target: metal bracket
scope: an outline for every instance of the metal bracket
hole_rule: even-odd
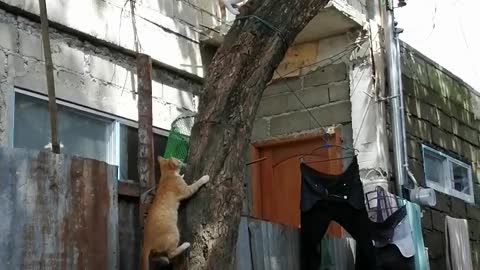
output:
[[[326,130],[326,133],[330,135],[336,134],[335,133],[335,128],[337,127],[330,126],[332,127],[328,127]]]
[[[394,98],[398,98],[400,96],[398,95],[393,95],[395,96],[382,97],[378,97],[377,102],[383,101],[387,101]]]

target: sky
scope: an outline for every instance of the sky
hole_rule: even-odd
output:
[[[407,6],[395,10],[395,17],[399,23],[398,27],[403,28],[404,32],[400,35],[401,39],[456,75],[472,86],[478,92],[480,92],[480,24],[477,22],[480,17],[480,0],[407,0]]]

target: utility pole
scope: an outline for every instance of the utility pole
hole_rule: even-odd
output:
[[[138,87],[138,162],[138,168],[140,191],[140,203],[139,214],[141,228],[143,228],[144,219],[151,200],[149,192],[155,186],[154,171],[153,135],[152,118],[152,81],[151,77],[152,63],[150,56],[143,54],[137,54],[137,61]]]
[[[40,11],[41,27],[43,45],[44,51],[44,55],[46,67],[46,77],[48,93],[49,104],[50,126],[51,144],[52,148],[52,152],[58,154],[60,153],[60,146],[58,141],[57,128],[57,110],[56,101],[54,80],[53,71],[53,63],[51,53],[49,34],[48,18],[46,4],[45,0],[39,0]]]

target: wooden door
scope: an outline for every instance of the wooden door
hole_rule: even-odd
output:
[[[306,135],[282,139],[276,139],[252,145],[252,160],[266,158],[265,160],[252,164],[252,179],[253,213],[254,217],[272,222],[278,223],[298,228],[300,225],[300,194],[301,186],[300,163],[300,156],[315,149],[325,145],[325,141],[320,134]],[[336,147],[320,148],[314,152],[317,156],[306,156],[304,159],[307,164],[313,168],[319,171],[330,174],[340,174],[343,170],[341,160],[335,160],[324,162],[314,162],[321,160],[334,159],[340,157],[340,148]],[[329,144],[341,145],[340,135],[337,130],[335,134],[328,137]],[[342,233],[341,227],[332,223],[329,228],[329,233],[341,237]]]

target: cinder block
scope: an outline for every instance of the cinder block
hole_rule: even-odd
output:
[[[32,57],[37,59],[40,60],[44,60],[43,51],[43,45],[40,37],[35,35],[20,31],[19,34],[19,48],[20,54],[28,57]]]
[[[324,86],[320,86],[304,89],[306,90],[295,91],[295,95],[292,93],[288,93],[281,95],[270,96],[262,99],[259,109],[256,116],[270,116],[304,109],[304,105],[308,108],[314,107],[326,104],[329,102],[328,87]]]
[[[472,259],[473,269],[480,269],[480,241],[471,241]]]
[[[443,257],[444,255],[445,250],[444,235],[442,232],[437,231],[433,230],[435,231],[424,231],[423,234],[424,238],[425,246],[428,247],[429,257],[432,261],[433,260]],[[438,269],[436,268],[430,268],[433,269]]]
[[[415,83],[413,79],[404,75],[402,75],[402,79],[403,93],[410,96],[414,96],[415,94]]]
[[[0,23],[0,47],[6,49],[10,51],[14,51],[15,52],[17,48],[17,40],[18,32],[16,26],[11,24],[4,23]]]
[[[71,93],[80,92],[85,93],[83,77],[75,73],[64,71],[58,71],[56,74],[58,79],[56,83],[57,87],[56,86],[56,91],[59,95],[59,97],[64,96],[65,99],[76,101],[74,97],[70,97]]]
[[[278,80],[269,85],[264,91],[263,96],[264,97],[269,97],[267,96],[282,94],[287,93],[291,93],[291,91],[295,91],[300,90],[302,89],[301,80],[297,78],[293,79],[286,79]]]
[[[270,135],[273,136],[281,135],[313,129],[314,127],[311,122],[310,115],[305,111],[299,111],[301,112],[296,112],[271,118],[270,123]]]
[[[182,108],[193,111],[195,109],[194,102],[194,98],[193,93],[174,88],[175,87],[170,87],[166,85],[163,85],[163,100],[168,103],[170,103]]]
[[[479,146],[479,132],[465,125],[461,124],[458,127],[458,135],[463,139],[469,142],[474,145]]]
[[[467,207],[467,216],[469,219],[473,219],[479,221],[480,221],[480,206],[477,206],[468,204]]]
[[[343,102],[333,103],[311,110],[312,113],[315,118],[320,124],[322,126],[351,122],[351,104],[348,100]],[[318,125],[315,120],[310,117],[313,126],[318,127]]]
[[[346,65],[342,63],[343,64],[336,64],[327,66],[313,71],[305,75],[304,80],[304,87],[308,87],[321,85],[333,82],[343,81],[347,79],[347,74]]]
[[[415,80],[419,81],[424,85],[428,85],[428,74],[426,68],[426,62],[421,59],[417,57],[412,53],[407,52],[403,54],[402,55],[402,73],[411,78]]]
[[[122,93],[122,90],[116,86],[107,84],[97,80],[88,79],[85,83],[85,90],[86,94],[79,93],[76,102],[83,105],[122,117],[135,121],[138,119],[137,102],[137,95],[130,93],[131,94]],[[169,108],[166,112],[168,116],[170,115]],[[152,105],[154,110],[156,105]]]
[[[470,239],[475,240],[480,240],[480,222],[475,220],[468,220],[468,227],[470,234]]]
[[[415,158],[413,159],[421,160],[423,159],[422,154],[421,147],[420,143],[415,140],[411,138],[408,138],[407,141],[407,151],[409,156]]]
[[[268,97],[261,100],[257,113],[257,117],[270,116],[288,112],[296,109],[297,110],[299,109],[301,105],[297,102],[298,106],[295,108],[289,108],[289,95],[292,95],[287,93],[287,94]]]
[[[307,88],[303,90],[295,92],[296,96],[291,92],[288,96],[289,100],[288,102],[289,108],[303,108],[303,107],[298,99],[300,99],[307,108],[324,105],[329,103],[329,91],[328,87],[320,86],[316,86],[318,87]]]
[[[12,55],[8,56],[8,63],[9,73],[14,76],[14,82],[15,86],[38,92],[45,93],[47,92],[45,69],[44,63],[35,61],[27,61],[21,57]],[[58,75],[54,72],[54,79],[57,86],[58,81],[56,77]]]
[[[350,100],[350,88],[347,82],[341,82],[339,83],[335,83],[331,85],[328,86],[329,92],[330,102],[332,102],[344,100]]]
[[[447,216],[443,213],[438,211],[432,210],[432,215],[433,229],[442,232],[444,232],[445,226],[445,216]]]
[[[55,66],[61,67],[75,72],[83,74],[85,67],[85,63],[84,52],[78,49],[70,47],[64,44],[57,44],[56,49],[52,53],[52,60]]]
[[[448,81],[447,83],[448,78],[446,78],[445,74],[432,65],[427,63],[426,65],[427,67],[428,76],[429,82],[428,86],[435,91],[443,94],[445,97],[446,93],[442,92],[442,90],[448,87]]]
[[[261,118],[260,119],[256,119],[253,125],[253,128],[251,138],[252,141],[256,141],[268,138],[269,134],[269,122],[267,119]]]
[[[436,111],[435,107],[432,106],[426,103],[421,102],[420,105],[420,118],[424,119],[433,124],[436,125],[438,124],[438,120]]]
[[[452,118],[446,114],[441,111],[437,109],[436,112],[438,121],[438,125],[443,129],[450,133],[453,132],[452,125]]]
[[[480,184],[474,183],[473,188],[474,186],[474,201],[475,201],[477,205],[480,205]]]
[[[409,96],[404,96],[404,103],[406,112],[416,116],[419,116],[419,112],[420,102],[419,100],[413,97]]]
[[[430,209],[427,208],[423,210],[423,215],[421,220],[422,224],[422,228],[431,230],[432,228],[433,230],[432,214]]]
[[[432,137],[433,143],[445,149],[449,150],[453,150],[452,140],[452,136],[449,136],[447,133],[440,129],[436,127],[432,127]]]
[[[427,184],[425,182],[425,175],[423,167],[423,165],[420,161],[416,161],[410,158],[408,161],[409,167],[416,179],[419,184],[423,185]]]
[[[436,198],[437,202],[435,206],[433,208],[443,212],[445,212],[449,213],[451,210],[451,203],[450,198],[449,196],[445,194],[440,192],[436,192]]]
[[[406,118],[406,131],[411,134],[417,137],[428,141],[432,141],[432,125],[427,122],[417,118],[410,116]]]
[[[133,69],[134,68],[130,69],[116,64],[112,62],[102,58],[96,56],[90,55],[90,74],[94,77],[109,83],[111,83],[120,87],[131,90],[135,89],[136,75]]]
[[[456,218],[460,218],[465,219],[467,216],[466,208],[466,204],[463,200],[453,197],[451,197],[452,209],[451,215]]]
[[[194,9],[191,5],[183,1],[174,1],[175,4],[176,2],[176,7],[174,4],[174,17],[181,20],[186,22],[191,25],[196,26],[198,26],[200,21],[201,21],[201,15],[200,10],[198,10]]]
[[[6,56],[1,50],[0,53],[0,78],[2,78],[6,76],[7,57]]]

